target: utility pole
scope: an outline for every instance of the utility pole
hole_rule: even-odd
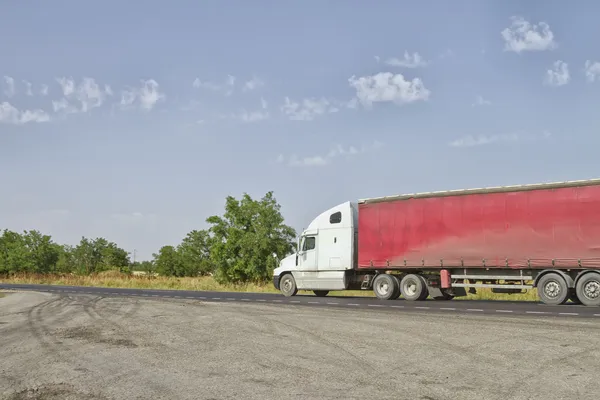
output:
[[[135,266],[136,258],[136,249],[134,249],[133,252],[133,263]]]

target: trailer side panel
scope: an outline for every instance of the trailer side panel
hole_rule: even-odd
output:
[[[518,191],[507,191],[446,196],[398,199],[359,204],[358,233],[358,268],[440,268],[444,267],[543,268],[551,267],[560,268],[600,268],[600,185],[583,185],[558,188]]]

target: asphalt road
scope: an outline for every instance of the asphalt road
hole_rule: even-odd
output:
[[[325,399],[334,400],[439,400],[446,399],[479,400],[585,399],[596,393],[600,358],[600,320],[546,316],[518,317],[501,314],[440,314],[419,309],[419,313],[396,311],[392,308],[372,309],[367,305],[330,307],[308,306],[309,297],[299,299],[300,303],[281,305],[271,301],[259,302],[256,296],[241,297],[238,301],[150,297],[114,295],[73,293],[46,293],[27,291],[9,294],[0,299],[0,400],[143,400],[147,399],[216,400]],[[279,300],[278,296],[263,296],[265,300]]]
[[[299,295],[288,298],[280,294],[262,293],[218,292],[169,290],[130,289],[116,288],[84,287],[17,284],[0,284],[0,289],[33,291],[74,294],[92,294],[104,296],[120,296],[166,298],[190,299],[214,302],[243,302],[289,304],[316,307],[334,307],[368,309],[374,311],[382,309],[410,312],[432,312],[488,315],[493,314],[529,316],[543,316],[579,318],[600,318],[600,307],[591,307],[567,304],[560,306],[550,306],[536,302],[479,301],[465,300],[408,302],[401,299],[393,301],[382,301],[375,298],[355,297],[317,297],[313,295]]]

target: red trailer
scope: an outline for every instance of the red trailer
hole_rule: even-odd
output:
[[[347,202],[323,212],[312,221],[299,237],[297,253],[283,259],[274,271],[274,284],[287,296],[295,295],[298,290],[311,290],[322,297],[332,290],[372,290],[379,299],[396,299],[401,295],[407,300],[422,300],[428,297],[438,300],[446,300],[485,288],[504,293],[515,293],[534,288],[544,303],[558,305],[569,301],[600,307],[600,179],[591,180],[410,194],[361,200],[357,203]]]
[[[569,300],[600,306],[600,179],[544,184],[422,193],[361,200],[358,206],[358,270],[387,270],[406,273],[412,277],[404,284],[412,286],[416,298],[422,297],[426,290],[414,287],[433,287],[439,298],[450,298],[460,292],[456,288],[491,288],[495,291],[510,292],[536,287],[542,301],[551,304],[561,304]]]

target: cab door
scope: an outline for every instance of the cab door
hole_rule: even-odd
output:
[[[302,238],[301,245],[301,250],[299,254],[298,266],[300,271],[317,271],[318,266],[317,247],[317,233],[313,234],[307,234]]]

